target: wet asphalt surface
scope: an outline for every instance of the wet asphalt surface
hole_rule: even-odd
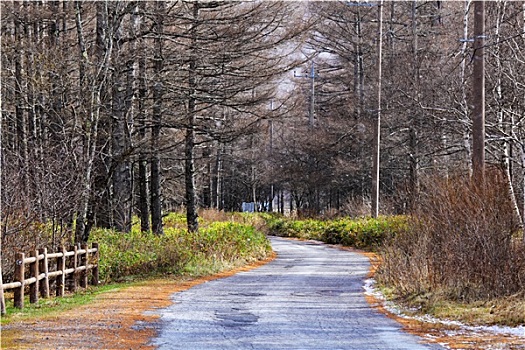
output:
[[[151,343],[161,349],[260,349],[277,350],[284,349],[442,349],[437,345],[425,344],[422,339],[402,331],[399,324],[369,306],[365,299],[363,285],[370,267],[368,259],[362,255],[329,247],[315,242],[303,242],[271,237],[272,245],[278,256],[274,261],[257,269],[202,284],[172,296],[173,305],[160,311],[161,316],[159,334]]]

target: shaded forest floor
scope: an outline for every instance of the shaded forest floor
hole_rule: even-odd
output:
[[[149,342],[157,331],[158,314],[154,311],[171,305],[170,295],[176,292],[188,289],[195,285],[258,267],[272,260],[273,257],[268,260],[209,277],[189,280],[180,278],[150,280],[128,287],[98,295],[95,301],[72,310],[66,311],[51,317],[11,322],[2,328],[2,349],[42,349],[155,349]],[[367,294],[367,299],[371,305],[401,323],[408,332],[418,335],[430,342],[443,344],[452,349],[525,349],[524,338],[483,333],[464,332],[457,327],[433,324],[400,317],[390,313],[385,309],[383,301]],[[369,255],[372,261],[374,257]]]

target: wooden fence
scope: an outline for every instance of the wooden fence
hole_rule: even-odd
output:
[[[53,253],[48,253],[46,248],[38,250],[32,251],[27,258],[24,253],[16,253],[15,258],[14,282],[3,284],[0,281],[0,300],[2,308],[1,313],[5,314],[4,290],[14,289],[14,306],[21,309],[24,307],[24,299],[26,286],[29,286],[29,299],[30,303],[38,303],[39,293],[42,298],[50,298],[50,287],[55,277],[55,282],[56,296],[64,296],[66,285],[69,291],[76,291],[78,287],[87,288],[89,273],[91,270],[91,285],[98,285],[98,260],[99,254],[98,243],[92,243],[92,248],[88,248],[87,244],[82,245],[72,246],[69,251],[62,247],[59,252]],[[29,270],[26,272],[25,264],[29,265]],[[56,259],[56,264],[52,262]]]

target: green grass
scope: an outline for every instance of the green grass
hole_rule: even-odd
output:
[[[12,298],[7,296],[6,299],[6,315],[1,317],[1,324],[4,325],[17,320],[24,319],[51,317],[61,312],[73,309],[79,306],[84,305],[90,302],[98,295],[103,293],[121,289],[131,284],[119,283],[115,284],[102,285],[98,287],[90,287],[72,294],[68,294],[62,297],[52,297],[48,299],[39,299],[38,303],[30,304],[28,296],[24,301],[24,307],[22,310],[14,307]]]

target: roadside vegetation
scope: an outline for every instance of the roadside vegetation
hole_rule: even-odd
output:
[[[358,218],[353,219],[347,217],[330,220],[311,219],[297,220],[280,216],[263,214],[267,224],[268,230],[271,234],[283,237],[293,237],[303,239],[309,239],[318,240],[330,244],[339,244],[367,250],[376,250],[381,247],[386,239],[406,230],[407,226],[407,217],[403,216],[381,216],[376,219],[368,217]]]
[[[345,217],[328,220],[318,219],[295,219],[276,214],[262,213],[229,213],[211,210],[201,211],[202,224],[198,233],[187,233],[185,214],[171,213],[164,217],[164,236],[142,231],[137,223],[128,234],[105,229],[94,229],[90,240],[99,242],[101,254],[100,277],[106,287],[122,281],[135,281],[154,276],[167,275],[198,277],[212,274],[268,257],[272,249],[263,232],[277,236],[319,240],[329,244],[338,244],[375,252],[381,263],[375,275],[379,287],[387,298],[404,307],[406,313],[429,314],[442,318],[458,320],[471,324],[496,324],[513,326],[525,323],[525,245],[520,227],[514,215],[505,178],[496,172],[488,172],[485,185],[474,184],[466,177],[432,178],[422,182],[416,209],[408,216],[390,216],[350,218]],[[67,307],[68,302],[41,301],[23,313],[40,314],[43,307]],[[74,297],[70,304],[87,303],[97,290],[89,290]]]
[[[417,207],[408,222],[407,229],[391,236],[380,250],[381,264],[376,277],[390,297],[420,312],[471,323],[518,325],[525,323],[525,242],[508,195],[509,188],[505,178],[499,171],[487,172],[484,185],[473,183],[466,175],[447,178],[431,178],[423,182]]]
[[[150,232],[143,233],[136,224],[129,233],[120,233],[113,230],[99,229],[93,230],[90,240],[99,242],[101,259],[100,264],[100,277],[103,282],[117,281],[137,275],[146,275],[166,273],[175,274],[188,274],[192,276],[200,276],[213,273],[258,260],[266,258],[271,250],[269,243],[264,235],[256,230],[253,224],[228,221],[205,222],[198,232],[189,233],[186,228],[186,220],[184,214],[172,213],[165,218],[164,235],[157,235]]]
[[[23,311],[13,308],[10,294],[6,296],[7,318],[2,322],[9,322],[9,316],[22,314],[32,317],[65,309],[89,302],[98,292],[122,286],[119,282],[134,282],[153,277],[170,276],[193,278],[210,275],[238,267],[267,258],[271,255],[271,247],[263,232],[258,230],[260,219],[254,216],[211,212],[202,212],[203,224],[198,232],[188,233],[184,214],[170,213],[164,218],[165,226],[163,235],[157,235],[150,232],[140,232],[140,224],[134,225],[130,233],[123,233],[107,229],[94,228],[90,240],[99,243],[100,254],[99,269],[99,276],[103,286],[99,288],[92,288],[64,298],[41,299],[38,304],[32,305],[27,302]]]

